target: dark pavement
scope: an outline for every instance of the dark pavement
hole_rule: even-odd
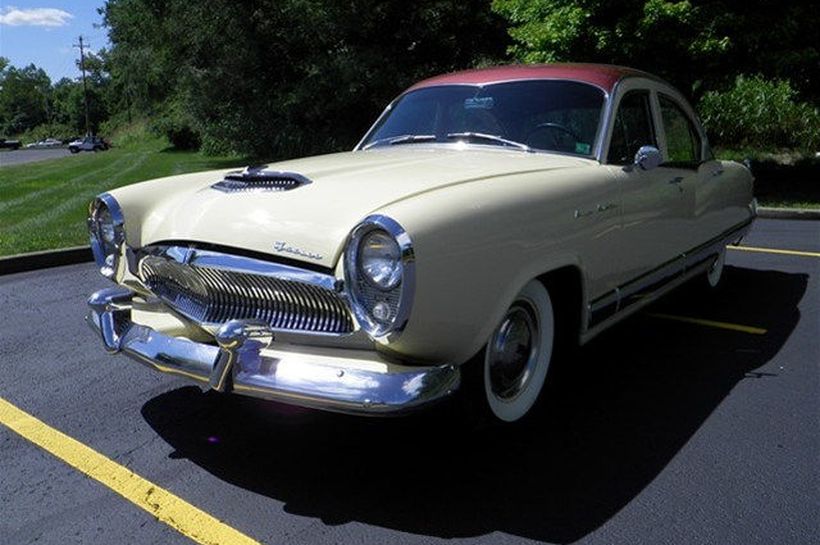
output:
[[[49,149],[24,149],[0,152],[0,167],[41,161],[63,157],[67,157],[71,155],[67,148],[51,148]]]
[[[732,251],[728,253],[725,284],[713,295],[688,287],[606,332],[584,348],[550,382],[545,400],[532,419],[505,429],[465,428],[453,402],[401,419],[369,419],[340,416],[234,397],[207,395],[180,378],[157,374],[122,356],[105,356],[100,342],[83,322],[87,294],[107,285],[90,263],[0,277],[0,397],[168,490],[252,538],[271,545],[351,543],[445,543],[518,544],[539,542],[599,544],[810,544],[820,532],[820,257]],[[62,544],[191,543],[187,538],[0,424],[0,544]],[[820,222],[759,220],[743,245],[820,253]],[[764,328],[764,336],[649,316],[649,312]]]

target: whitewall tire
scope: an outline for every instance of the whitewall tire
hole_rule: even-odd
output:
[[[482,363],[484,400],[492,416],[504,422],[514,422],[525,416],[535,404],[544,385],[552,358],[555,339],[555,318],[551,298],[546,288],[539,281],[530,281],[519,293],[490,338],[484,351]]]

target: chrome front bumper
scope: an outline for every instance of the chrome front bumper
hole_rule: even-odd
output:
[[[108,353],[122,353],[158,371],[176,374],[195,380],[205,387],[219,391],[233,391],[237,393],[307,407],[346,413],[379,415],[404,412],[434,402],[452,393],[459,386],[460,374],[455,365],[412,367],[384,362],[377,364],[357,358],[354,352],[342,349],[333,351],[332,356],[312,354],[296,347],[291,350],[273,343],[273,334],[266,323],[249,320],[233,320],[221,327],[216,336],[217,344],[211,345],[169,335],[132,321],[132,303],[135,293],[121,286],[97,291],[88,300],[90,310],[85,320],[100,335]]]

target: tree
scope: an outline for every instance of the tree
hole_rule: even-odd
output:
[[[656,73],[697,96],[710,89],[732,86],[738,73],[757,73],[773,79],[788,79],[808,98],[817,102],[820,97],[820,46],[820,12],[813,3],[805,0],[779,3],[762,0],[706,0],[697,2],[654,0],[493,0],[493,9],[509,21],[509,33],[515,42],[508,51],[517,59],[526,62],[577,61],[622,64]]]
[[[3,59],[5,66],[0,74],[0,132],[7,134],[17,134],[50,120],[50,105],[49,101],[51,82],[46,72],[32,64],[23,68],[18,68],[9,65],[7,60]]]
[[[151,110],[166,113],[175,130],[188,123],[202,138],[204,145],[211,150],[234,150],[263,155],[288,155],[351,148],[388,101],[413,81],[439,72],[469,67],[482,58],[501,59],[507,43],[502,19],[491,14],[488,1],[453,2],[438,0],[413,2],[358,0],[342,3],[329,0],[252,0],[240,3],[227,0],[200,2],[176,0],[110,0],[102,11],[113,45],[110,55],[113,86]]]

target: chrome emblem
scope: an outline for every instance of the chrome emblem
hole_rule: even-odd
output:
[[[274,244],[274,251],[282,253],[287,253],[315,260],[323,260],[323,255],[311,252],[296,247],[290,246],[286,241],[276,241]]]

